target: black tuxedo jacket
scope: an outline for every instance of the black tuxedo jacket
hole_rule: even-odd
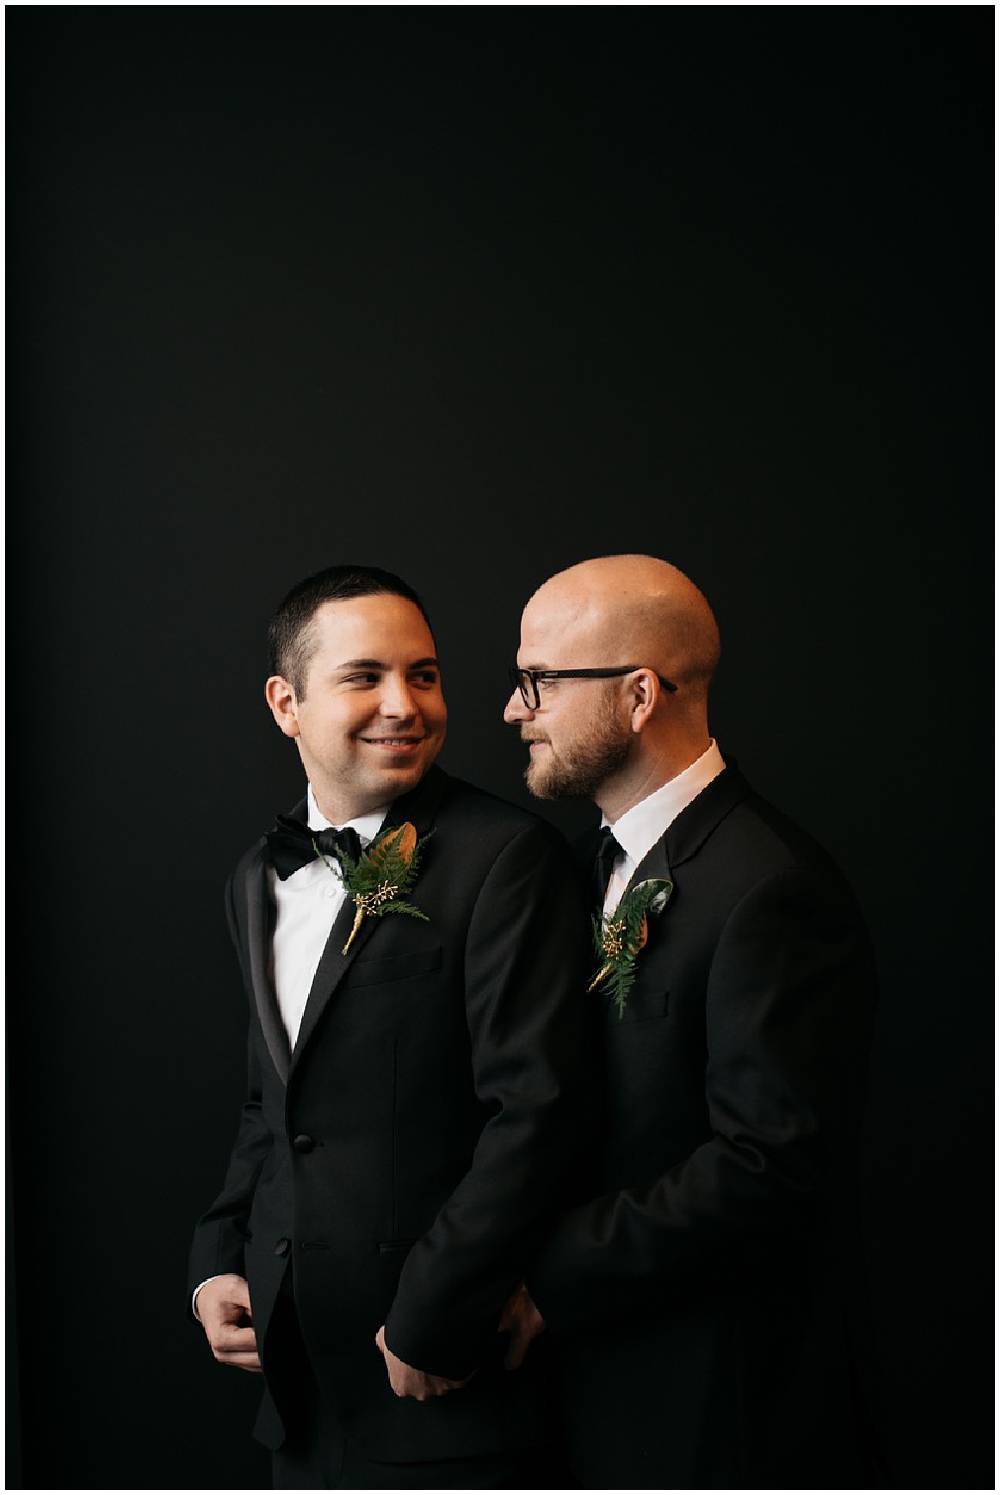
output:
[[[856,1213],[858,1140],[875,992],[873,955],[855,903],[839,871],[814,842],[755,794],[731,765],[673,822],[633,879],[670,878],[675,892],[661,913],[653,916],[623,1017],[607,1005],[602,1044],[610,1114],[598,1197],[562,1218],[529,1273],[529,1288],[564,1354],[564,1387],[575,1473],[585,1487],[653,1488],[840,1487],[872,1482],[860,1446],[857,1370],[866,1356]]]
[[[315,976],[294,1050],[289,1052],[268,966],[272,920],[263,838],[243,859],[228,885],[229,920],[250,1000],[249,1088],[224,1188],[196,1229],[190,1264],[191,1288],[213,1273],[234,1272],[247,1276],[267,1390],[255,1433],[272,1448],[282,1441],[283,1364],[267,1333],[283,1277],[289,1270],[298,1320],[322,1393],[366,1456],[388,1462],[455,1457],[526,1445],[551,1433],[545,1365],[524,1376],[502,1371],[496,1329],[502,1307],[558,1203],[571,1197],[586,1136],[593,1081],[586,1001],[586,912],[572,856],[561,836],[543,821],[433,769],[415,791],[395,803],[386,823],[413,822],[420,836],[432,831],[410,899],[429,917],[426,923],[399,913],[365,919],[348,955],[341,954],[355,914],[349,899],[338,916]],[[465,1389],[427,1404],[395,1398],[373,1336],[384,1321],[388,1346],[408,1364],[452,1378],[477,1373]]]

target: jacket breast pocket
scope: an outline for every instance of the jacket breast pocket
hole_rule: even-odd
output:
[[[428,973],[441,968],[443,961],[443,951],[441,946],[433,949],[414,951],[386,957],[363,959],[359,956],[352,965],[347,978],[352,986],[390,982]]]
[[[613,1027],[642,1022],[661,1020],[667,1016],[669,1008],[669,989],[662,987],[654,987],[643,989],[638,982],[626,996],[624,1009],[621,1014],[613,1001],[608,1003],[607,1024]]]

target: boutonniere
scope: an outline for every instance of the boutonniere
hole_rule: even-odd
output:
[[[426,921],[428,916],[401,896],[409,893],[416,879],[422,850],[430,836],[418,840],[413,823],[405,822],[401,826],[391,827],[374,838],[356,861],[338,848],[334,854],[339,865],[338,873],[313,839],[313,847],[335,876],[339,876],[356,907],[354,924],[341,954],[346,955],[365,917],[380,917],[388,913],[401,913]]]
[[[588,993],[604,982],[618,1009],[619,1017],[623,1016],[627,996],[635,978],[637,958],[648,938],[648,915],[662,911],[673,891],[673,883],[664,879],[649,879],[627,889],[612,916],[593,919],[594,945],[602,964],[588,987]]]

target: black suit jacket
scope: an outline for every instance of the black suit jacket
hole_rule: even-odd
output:
[[[598,1198],[566,1214],[529,1273],[530,1291],[565,1353],[565,1389],[575,1473],[586,1487],[830,1487],[872,1482],[862,1453],[857,1371],[866,1354],[857,1224],[858,1141],[875,993],[874,957],[855,902],[838,869],[813,841],[752,791],[731,765],[675,820],[635,874],[672,879],[674,894],[662,912],[653,916],[623,1017],[609,1004],[603,1018],[603,1049],[610,1115]]]
[[[349,900],[338,916],[316,973],[294,1050],[290,1053],[269,974],[271,905],[263,839],[243,858],[228,887],[229,918],[251,1005],[248,1094],[223,1191],[197,1226],[189,1270],[192,1287],[211,1274],[231,1271],[246,1275],[268,1392],[256,1432],[272,1448],[282,1441],[283,1368],[278,1337],[267,1334],[283,1278],[289,1268],[299,1323],[322,1393],[364,1454],[383,1461],[437,1459],[527,1445],[550,1432],[545,1366],[524,1377],[501,1370],[496,1329],[501,1309],[557,1203],[572,1194],[592,1092],[586,1016],[586,913],[569,847],[548,824],[434,769],[416,790],[393,805],[387,823],[413,822],[420,836],[432,831],[410,899],[429,917],[426,923],[398,913],[365,919],[347,957],[341,953],[355,914]],[[394,1397],[373,1336],[384,1321],[389,1347],[408,1364],[456,1379],[479,1367],[467,1388],[423,1405]]]

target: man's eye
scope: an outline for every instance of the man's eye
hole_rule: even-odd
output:
[[[537,687],[540,692],[545,692],[555,687],[559,683],[555,680],[539,678],[537,682]]]
[[[435,686],[438,682],[438,675],[436,671],[419,671],[410,678],[417,683],[428,686]]]
[[[373,685],[378,683],[379,677],[376,672],[369,671],[350,676],[346,678],[345,683],[354,684]]]

